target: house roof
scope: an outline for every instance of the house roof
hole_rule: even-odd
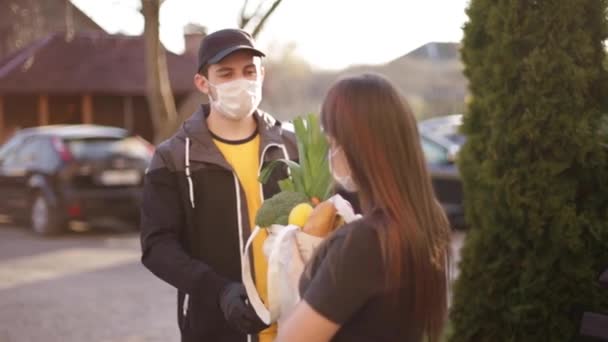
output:
[[[393,60],[386,64],[398,64],[404,61],[415,60],[424,60],[432,62],[437,62],[459,60],[460,56],[460,43],[440,42],[429,42],[409,52],[408,53]]]
[[[440,60],[459,59],[459,50],[460,46],[459,43],[443,42],[430,42],[408,53],[406,56],[410,57],[419,58],[424,58],[434,60]]]
[[[146,93],[145,43],[143,36],[135,36],[109,35],[104,32],[78,32],[71,38],[64,33],[54,33],[37,41],[0,61],[0,93],[26,94],[37,93],[54,94],[97,93],[127,95],[142,95]],[[186,93],[194,90],[192,79],[196,69],[196,55],[177,55],[167,51],[167,62],[173,93]]]

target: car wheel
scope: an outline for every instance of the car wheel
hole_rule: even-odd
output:
[[[34,195],[31,205],[30,216],[30,228],[36,233],[40,235],[55,235],[65,232],[66,226],[62,220],[58,216],[57,212],[49,202],[45,196],[39,193]]]

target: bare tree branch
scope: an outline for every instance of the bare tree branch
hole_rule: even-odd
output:
[[[246,7],[243,7],[243,11],[241,15],[241,23],[240,28],[245,29],[252,21],[254,19],[257,17],[261,17],[263,13],[263,11],[264,5],[268,2],[265,0],[261,0],[257,5],[255,9],[252,13],[248,15],[246,12]],[[245,6],[247,6],[248,0],[245,0]]]
[[[255,39],[263,29],[264,26],[269,18],[274,12],[278,7],[282,1],[283,0],[275,0],[271,7],[269,9],[263,16],[257,24],[251,34]]]
[[[249,4],[249,0],[245,0],[240,14],[239,25],[240,29],[245,29],[251,32],[252,36],[255,38],[259,35],[267,21],[279,6],[282,0],[275,0],[267,10],[263,10],[270,1],[271,0],[263,0],[258,3],[255,10],[251,14],[247,14],[247,8]],[[252,26],[252,30],[248,30],[248,26]],[[255,26],[253,25],[255,22]]]
[[[245,0],[242,7],[240,14],[239,25],[240,28],[244,28],[249,22],[251,18],[251,16],[247,16],[247,14],[246,14],[249,1],[247,0]]]

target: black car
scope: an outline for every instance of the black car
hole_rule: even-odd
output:
[[[459,129],[462,123],[462,116],[458,114],[429,119],[419,122],[419,128],[422,147],[431,173],[434,190],[446,213],[451,223],[454,228],[464,228],[465,224],[464,218],[463,195],[462,184],[458,169],[455,162],[458,152],[465,141],[465,137],[459,133]]]
[[[138,136],[132,136],[123,128],[89,125],[67,125],[38,127],[20,130],[5,144],[0,148],[0,214],[10,217],[13,221],[27,224],[37,233],[46,235],[60,233],[66,230],[70,221],[85,221],[92,223],[110,218],[135,223],[139,215],[139,204],[143,176],[153,153],[153,146]]]

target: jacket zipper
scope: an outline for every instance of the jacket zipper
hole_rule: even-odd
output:
[[[238,177],[233,170],[233,177],[235,185],[236,196],[237,202],[237,215],[238,221],[239,237],[240,255],[242,255],[244,246],[243,243],[242,211],[241,206],[241,200],[240,183]],[[282,149],[286,158],[289,159],[289,156],[286,149],[284,145],[278,144],[268,144],[263,148],[260,158],[260,163],[258,171],[258,176],[260,176],[263,165],[264,158],[266,153],[270,147],[278,147]],[[263,186],[264,185],[260,184],[260,195],[263,202],[264,199]],[[247,341],[250,342],[252,341],[252,336],[247,334]]]
[[[240,255],[242,255],[243,249],[243,229],[242,225],[241,198],[240,183],[237,174],[233,171],[232,171],[235,187],[235,191],[237,203],[237,220],[238,224],[239,236]],[[258,172],[258,176],[260,175],[263,167],[263,163],[265,155],[269,148],[273,147],[277,147],[282,149],[285,158],[289,160],[289,155],[286,148],[283,144],[268,144],[263,148],[260,158],[260,162]],[[188,312],[189,294],[185,294],[183,305],[183,315],[186,316]],[[260,195],[263,202],[264,196],[263,186],[264,185],[260,184]],[[189,179],[190,174],[188,156],[186,157],[187,167],[187,175]],[[252,336],[248,335],[248,341],[251,341],[251,337]],[[192,200],[192,207],[195,207],[193,199]],[[187,139],[187,144],[189,139]]]
[[[241,204],[240,183],[237,176],[233,170],[233,177],[235,185],[235,189],[237,202],[237,218],[239,234],[239,242],[240,250],[239,255],[243,256],[242,255],[243,247],[243,236],[242,221]],[[247,342],[252,342],[251,335],[247,335]]]

